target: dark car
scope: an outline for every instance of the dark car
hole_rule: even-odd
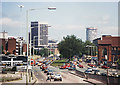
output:
[[[101,73],[102,76],[107,76],[107,74],[105,73]]]
[[[88,74],[92,72],[88,70],[86,70],[86,71],[84,72]]]
[[[44,73],[47,73],[49,69],[46,69],[45,68]]]
[[[101,67],[101,68],[108,69],[109,69],[109,67],[105,65],[104,65],[102,66]]]

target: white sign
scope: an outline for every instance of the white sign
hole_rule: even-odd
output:
[[[105,59],[107,60],[107,55],[105,55]]]

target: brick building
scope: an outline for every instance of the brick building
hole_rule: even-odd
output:
[[[26,55],[27,51],[27,44],[24,43],[22,49],[23,47],[23,55]]]
[[[102,61],[101,62],[105,60],[109,60],[107,61],[110,62],[115,63],[113,62],[117,61],[118,58],[120,58],[120,37],[117,37],[109,35],[103,35],[102,38],[100,38],[96,39],[92,42],[97,45],[98,49],[98,61]]]
[[[11,54],[16,54],[16,39],[14,38],[8,38],[8,52]]]

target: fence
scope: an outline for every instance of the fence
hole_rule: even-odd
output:
[[[115,84],[120,85],[120,77],[118,77],[108,76],[108,80],[107,81],[107,76],[98,75],[92,74],[86,74],[83,72],[76,70],[76,74],[80,75],[80,76],[89,78],[97,80],[102,82],[106,84],[107,84],[108,81],[110,85],[114,85]]]

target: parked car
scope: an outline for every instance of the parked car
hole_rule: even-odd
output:
[[[60,74],[56,74],[54,77],[54,81],[58,80],[62,81],[62,76]]]
[[[83,65],[79,64],[77,66],[81,68],[83,68]]]
[[[102,66],[101,67],[101,68],[108,69],[109,69],[109,67],[105,65],[104,65]]]

